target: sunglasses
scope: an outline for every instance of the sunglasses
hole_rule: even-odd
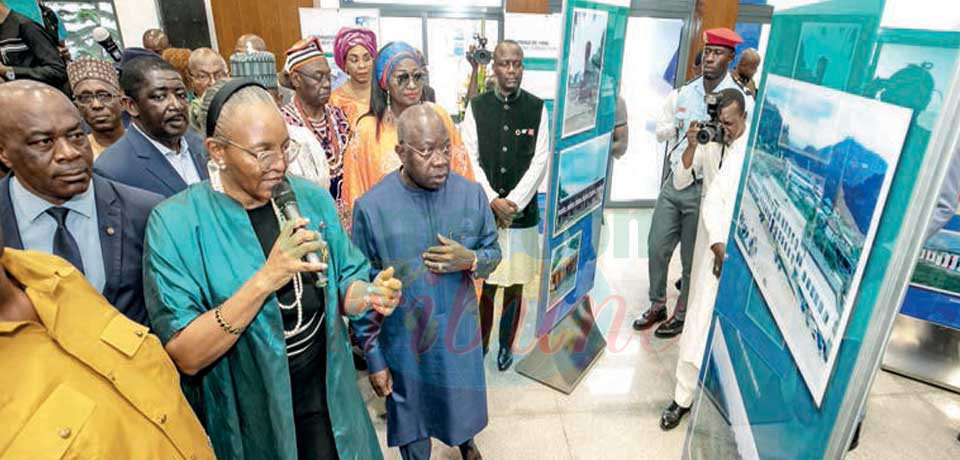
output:
[[[394,76],[393,79],[397,86],[402,88],[407,86],[412,81],[415,87],[419,87],[424,85],[426,78],[426,74],[422,72],[416,72],[412,73],[402,73]]]

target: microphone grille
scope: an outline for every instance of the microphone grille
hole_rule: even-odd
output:
[[[296,197],[288,181],[285,178],[275,186],[272,192],[272,196],[278,207],[282,207],[291,202],[296,202]]]
[[[92,32],[92,35],[95,41],[100,42],[108,39],[111,37],[107,29],[101,26],[95,27]]]

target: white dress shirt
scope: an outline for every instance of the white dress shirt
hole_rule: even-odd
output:
[[[178,174],[188,186],[199,182],[202,180],[194,162],[187,142],[185,138],[181,136],[180,143],[180,152],[175,151],[155,140],[146,133],[134,122],[130,125],[138,131],[163,155]]]

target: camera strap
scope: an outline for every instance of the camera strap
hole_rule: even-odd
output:
[[[673,165],[671,161],[671,157],[683,142],[684,141],[679,141],[671,150],[669,147],[669,142],[666,142],[664,146],[665,154],[664,161],[664,166],[660,185],[662,187],[672,173],[673,169]]]

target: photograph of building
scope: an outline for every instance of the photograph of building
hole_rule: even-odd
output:
[[[551,255],[548,291],[548,305],[552,307],[576,286],[582,232],[578,232],[572,236],[554,249]]]
[[[554,232],[555,237],[567,229],[601,205],[603,201],[607,167],[611,139],[611,135],[608,133],[559,152],[558,178],[556,194],[557,201]]]
[[[931,237],[921,251],[910,285],[931,290],[953,294],[960,293],[960,233],[944,230]]]
[[[817,404],[822,399],[857,291],[864,266],[911,117],[910,110],[771,74],[766,82],[766,91],[736,224],[735,241]]]
[[[960,215],[954,215],[942,229],[927,240],[920,252],[905,296],[901,308],[901,314],[916,318],[922,318],[940,325],[960,330]]]
[[[574,8],[573,24],[571,29],[567,59],[568,67],[565,85],[565,106],[562,133],[562,138],[593,128],[596,124],[597,109],[599,104],[601,74],[603,65],[603,54],[607,25],[607,12],[583,8]]]

